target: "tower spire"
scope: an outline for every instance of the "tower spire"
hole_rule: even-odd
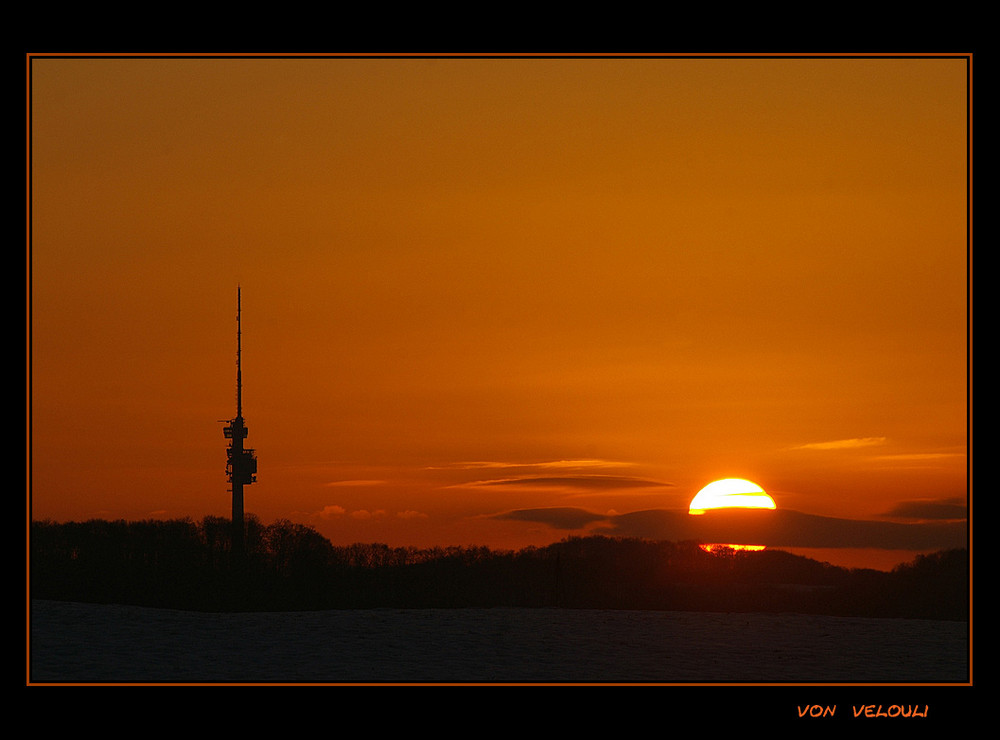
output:
[[[241,364],[241,288],[238,284],[237,301],[237,393],[236,397],[237,405],[237,417],[242,417],[242,387]]]

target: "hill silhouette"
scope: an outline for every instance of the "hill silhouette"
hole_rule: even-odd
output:
[[[203,611],[257,611],[374,608],[544,607],[804,613],[855,616],[968,620],[969,564],[966,549],[943,550],[887,571],[841,568],[778,550],[704,552],[696,542],[598,536],[568,538],[548,546],[506,552],[483,547],[393,547],[378,543],[335,546],[312,527],[283,520],[265,525],[253,516],[247,517],[246,559],[233,562],[228,518],[134,521],[32,522],[30,532],[30,594],[32,598],[99,603],[113,603]]]
[[[919,521],[906,523],[880,520],[856,520],[808,514],[784,508],[775,510],[732,507],[709,510],[699,516],[690,516],[688,509],[656,509],[635,511],[619,514],[598,514],[577,508],[555,508],[521,509],[498,514],[497,518],[545,523],[556,528],[578,528],[589,523],[601,522],[605,534],[658,540],[716,542],[747,542],[776,548],[875,547],[926,552],[963,547],[968,538],[965,510],[958,507],[939,507],[921,513],[948,513],[947,519],[923,518]]]

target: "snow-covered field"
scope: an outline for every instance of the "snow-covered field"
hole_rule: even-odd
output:
[[[37,601],[30,603],[29,682],[306,683],[624,682],[827,683],[960,683],[968,680],[968,627],[966,623],[925,620],[852,618],[780,614],[541,609],[391,609],[266,613],[200,613],[136,607]]]

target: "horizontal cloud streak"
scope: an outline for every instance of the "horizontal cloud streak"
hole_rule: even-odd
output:
[[[796,446],[791,448],[794,450],[831,450],[852,449],[872,446],[884,444],[887,440],[885,437],[865,437],[861,438],[853,438],[811,443]]]
[[[667,487],[673,484],[639,478],[624,476],[584,475],[580,476],[551,476],[517,477],[477,481],[460,484],[453,487],[522,487],[555,488],[579,490],[609,490],[625,488],[656,487]]]
[[[613,468],[634,466],[634,463],[594,459],[582,459],[578,460],[561,460],[529,463],[519,462],[482,461],[459,462],[442,466],[434,466],[427,469],[464,470],[521,468],[528,469],[534,468],[551,469]]]
[[[328,487],[361,487],[387,485],[385,480],[359,479],[357,480],[344,480],[332,481],[325,484]]]
[[[965,457],[965,453],[903,453],[905,454],[882,455],[876,456],[872,459],[883,461],[931,461],[949,459],[959,457]]]

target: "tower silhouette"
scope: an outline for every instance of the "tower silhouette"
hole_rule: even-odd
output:
[[[235,557],[242,557],[245,550],[245,531],[243,486],[256,482],[257,462],[254,450],[243,446],[248,433],[242,414],[241,334],[241,291],[238,285],[237,298],[236,417],[228,422],[223,434],[230,442],[227,452],[227,480],[231,483],[232,501],[232,550]]]

